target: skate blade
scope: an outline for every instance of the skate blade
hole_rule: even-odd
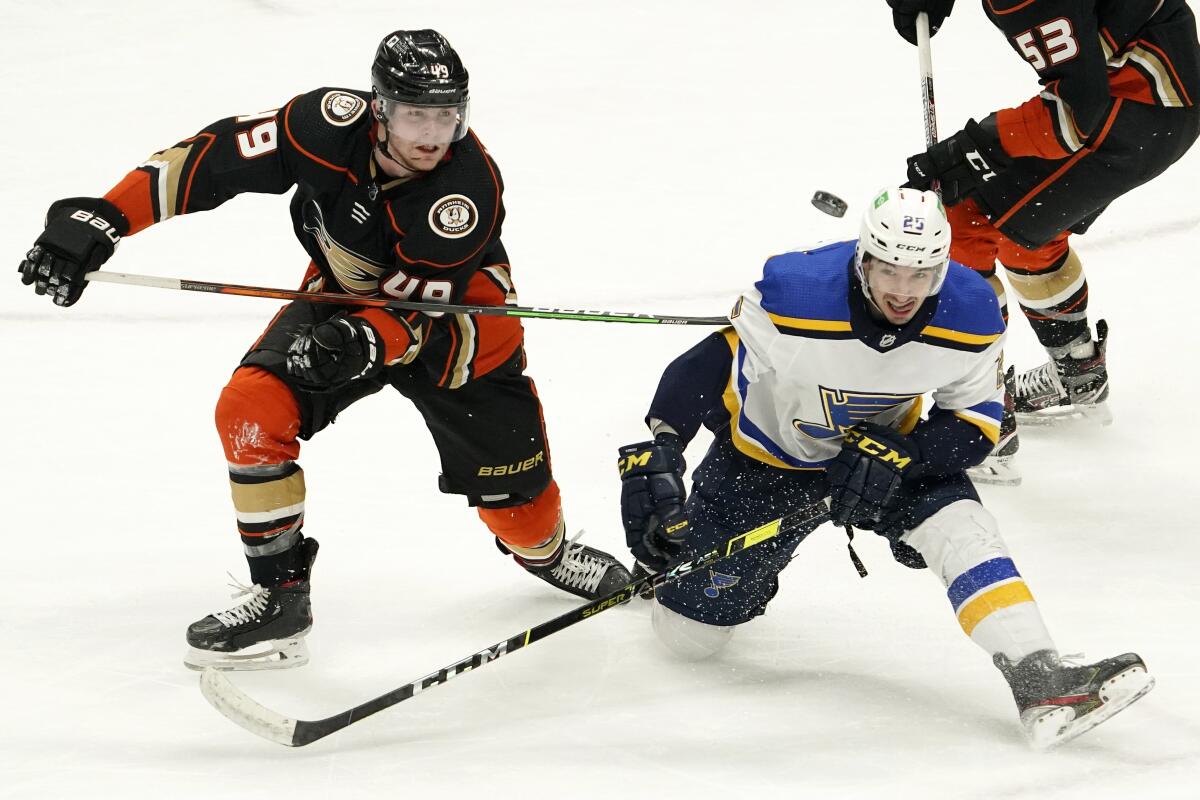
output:
[[[979,465],[967,469],[966,473],[973,483],[987,485],[1010,486],[1019,486],[1022,481],[1022,475],[1009,460],[1012,456],[1005,457],[990,457]]]
[[[288,669],[302,666],[309,662],[309,650],[301,637],[292,638],[261,643],[255,647],[266,646],[265,650],[254,651],[252,647],[235,652],[225,652],[211,651],[190,647],[184,659],[184,666],[195,671],[202,671],[207,668],[223,671],[244,671]]]
[[[1034,749],[1048,750],[1061,745],[1089,731],[1123,710],[1151,691],[1155,685],[1155,678],[1148,674],[1143,666],[1135,666],[1116,675],[1105,682],[1100,693],[1104,705],[1076,720],[1073,710],[1068,708],[1057,709],[1038,718],[1028,732]]]
[[[1110,426],[1113,421],[1113,416],[1107,402],[1092,405],[1064,406],[1032,412],[1024,412],[1018,411],[1015,415],[1019,426],[1036,427],[1045,427],[1074,422],[1086,422],[1103,426]]]

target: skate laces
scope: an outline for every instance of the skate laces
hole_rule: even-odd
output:
[[[270,596],[270,590],[258,584],[250,585],[243,584],[230,574],[230,587],[236,591],[230,596],[235,599],[246,598],[243,602],[231,608],[221,612],[216,612],[212,615],[226,627],[232,627],[252,621],[261,616],[265,609]]]
[[[564,584],[591,592],[595,591],[604,575],[611,565],[589,553],[584,545],[576,543],[585,531],[581,530],[565,544],[565,551],[561,562],[550,573]]]
[[[1065,391],[1053,362],[1047,362],[1039,366],[1016,375],[1016,387],[1015,396],[1020,397],[1032,397],[1050,394],[1059,395],[1064,395]]]

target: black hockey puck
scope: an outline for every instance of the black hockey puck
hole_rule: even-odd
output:
[[[848,204],[840,198],[833,194],[828,192],[818,190],[812,195],[811,204],[824,213],[839,218],[844,216],[848,208]]]

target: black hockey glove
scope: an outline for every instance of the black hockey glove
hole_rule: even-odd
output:
[[[684,485],[685,462],[680,437],[671,433],[659,433],[653,441],[620,447],[618,467],[622,481],[621,502],[622,522],[626,532],[627,544],[638,562],[655,572],[665,569],[679,553],[690,528],[685,509],[686,491]]]
[[[893,23],[898,33],[913,45],[917,45],[916,23],[917,15],[921,12],[926,12],[929,16],[931,37],[938,31],[946,17],[950,15],[955,0],[886,0],[893,10]]]
[[[916,442],[891,428],[872,423],[862,423],[846,432],[841,450],[827,469],[827,478],[831,487],[830,504],[832,521],[839,526],[849,525],[871,528],[892,508],[903,478],[912,474],[921,460]]]
[[[113,254],[122,236],[127,235],[130,226],[124,215],[115,205],[101,198],[70,198],[54,202],[48,210],[44,230],[19,266],[22,282],[26,285],[34,284],[37,295],[49,294],[57,306],[71,306],[78,300],[87,284],[82,276],[100,268]]]
[[[340,312],[324,322],[303,328],[289,347],[287,359],[287,371],[302,388],[319,391],[337,388],[353,380],[374,375],[381,369],[384,350],[377,331],[366,320]]]
[[[970,119],[963,130],[932,146],[927,151],[908,158],[908,186],[921,190],[929,190],[936,179],[941,182],[941,193],[944,204],[954,206],[980,186],[993,178],[1011,164],[1012,160],[1000,146],[993,122],[990,117],[983,125]]]

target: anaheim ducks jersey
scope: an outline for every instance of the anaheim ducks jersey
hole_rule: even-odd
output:
[[[300,95],[276,110],[218,120],[194,136],[152,156],[106,195],[129,219],[132,234],[179,214],[213,209],[244,192],[281,194],[295,188],[290,208],[295,235],[312,261],[303,285],[306,290],[421,301],[496,305],[517,301],[500,235],[504,217],[502,177],[474,131],[451,147],[436,169],[406,180],[392,179],[377,168],[375,130],[367,92],[325,87]],[[454,387],[507,361],[523,338],[519,319],[454,315],[439,318],[419,355],[437,384]]]
[[[1004,326],[994,292],[980,275],[952,261],[940,293],[927,299],[907,326],[897,327],[874,322],[852,267],[856,242],[848,241],[776,256],[766,262],[762,279],[737,302],[726,337],[734,359],[724,398],[734,444],[743,453],[773,466],[795,469],[821,469],[839,452],[845,430],[865,420],[910,433],[920,421],[924,394],[932,392],[931,416],[948,413],[981,430],[992,443],[997,442],[1003,406],[1002,355]]]
[[[1010,155],[1062,159],[1081,149],[1104,130],[1116,99],[1169,107],[1194,106],[1200,89],[1200,52],[1194,15],[1184,0],[983,0],[984,9],[992,23],[1005,35],[1011,47],[1035,69],[1043,88],[1037,96],[1018,107],[997,111],[997,123],[1003,146]]]

